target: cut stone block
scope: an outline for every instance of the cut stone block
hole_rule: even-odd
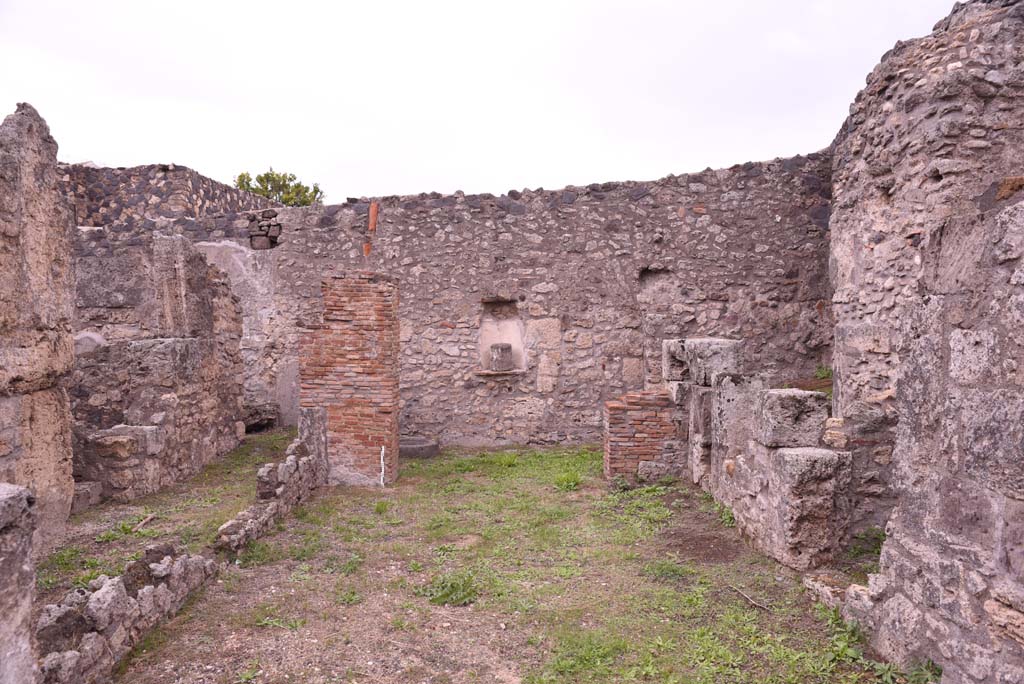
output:
[[[71,513],[76,514],[100,503],[102,499],[103,489],[102,483],[94,481],[83,481],[74,483],[74,493],[71,506]]]
[[[490,345],[490,364],[489,369],[493,371],[499,372],[512,371],[515,367],[515,362],[511,343],[495,343]]]
[[[771,447],[818,447],[829,412],[829,399],[824,393],[793,389],[772,389],[760,393],[756,410],[756,438],[761,444]]]
[[[699,386],[692,386],[688,402],[689,438],[688,461],[691,479],[696,484],[700,483],[710,468],[711,436],[711,413],[713,389]]]
[[[679,381],[667,381],[665,386],[674,404],[684,406],[688,404],[691,391],[694,387],[692,383]]]
[[[684,340],[678,339],[664,339],[662,343],[662,377],[665,382],[680,382],[689,380],[689,372],[684,349]]]
[[[774,514],[769,523],[772,527],[765,542],[766,551],[787,566],[799,570],[816,567],[832,558],[845,534],[850,514],[849,488],[852,458],[851,453],[817,448],[785,448],[772,451],[769,477],[770,507]]]
[[[696,385],[711,386],[716,376],[727,373],[739,373],[742,369],[742,341],[709,337],[707,338],[687,338],[684,342],[684,351],[690,378]]]
[[[36,499],[28,489],[0,482],[0,598],[0,609],[4,618],[0,623],[0,682],[37,682],[36,656],[33,652],[32,605],[35,592],[34,566],[31,561],[33,532],[36,522]]]
[[[748,445],[754,433],[753,417],[759,393],[766,389],[763,379],[759,377],[733,373],[724,373],[715,376],[711,412],[711,448],[710,467],[705,486],[714,498],[733,508],[738,498],[742,498],[751,486],[750,469],[747,465],[748,455]]]

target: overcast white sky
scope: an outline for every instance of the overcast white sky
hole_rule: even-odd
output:
[[[228,183],[240,170],[290,170],[307,182],[319,181],[330,204],[346,197],[457,190],[502,193],[507,189],[640,179],[820,150],[832,141],[866,75],[896,40],[923,35],[952,8],[952,0],[628,0],[531,1],[365,0],[361,2],[178,0],[167,2],[88,0],[0,0],[0,117],[12,111],[16,102],[30,101],[47,120],[60,145],[60,159],[120,166],[173,161]]]

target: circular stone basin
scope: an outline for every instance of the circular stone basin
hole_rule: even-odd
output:
[[[430,458],[438,455],[440,451],[439,444],[435,441],[424,437],[416,436],[410,437],[401,437],[399,445],[399,455],[403,458]]]

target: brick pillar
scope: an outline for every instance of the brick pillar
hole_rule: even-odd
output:
[[[309,408],[324,407],[327,415],[327,451],[331,484],[379,485],[381,481],[381,447],[384,451],[384,483],[392,483],[398,476],[399,349],[398,289],[394,279],[367,271],[324,278],[322,282],[324,312],[321,324],[304,334],[300,347],[300,406]]]
[[[638,479],[650,479],[654,476],[672,474],[672,466],[679,446],[678,431],[675,421],[675,407],[667,391],[639,391],[626,394],[616,400],[606,402],[604,412],[604,474],[606,478],[621,477],[634,484]]]

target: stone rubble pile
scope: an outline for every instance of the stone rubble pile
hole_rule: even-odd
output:
[[[92,684],[108,681],[114,667],[149,630],[177,613],[189,597],[218,574],[218,562],[199,555],[192,555],[165,544],[147,547],[142,558],[129,564],[123,575],[116,577],[101,576],[91,582],[88,587],[73,590],[58,604],[45,605],[38,620],[35,634],[41,660],[42,684]]]

